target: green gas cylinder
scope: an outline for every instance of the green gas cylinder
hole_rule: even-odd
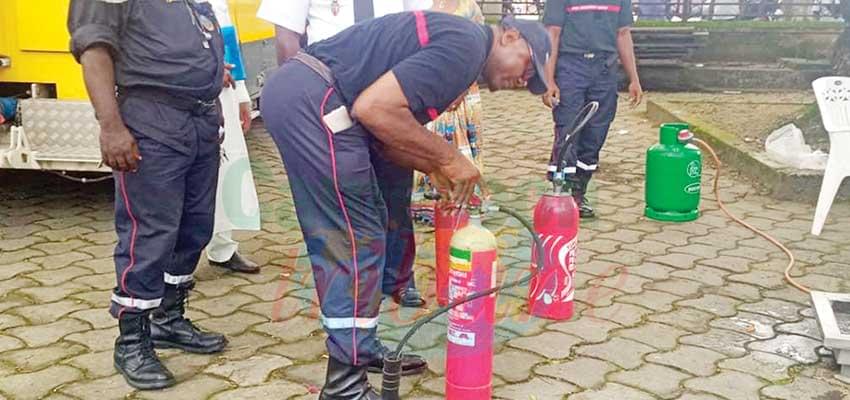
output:
[[[648,218],[663,221],[685,222],[697,219],[699,215],[699,208],[702,162],[701,151],[690,142],[693,137],[686,123],[667,123],[660,127],[660,143],[653,145],[647,150],[646,167],[645,196],[646,203],[645,214]]]

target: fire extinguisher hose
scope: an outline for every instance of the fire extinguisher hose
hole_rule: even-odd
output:
[[[787,255],[789,262],[784,272],[785,278],[789,284],[806,293],[810,293],[811,289],[801,284],[792,278],[790,273],[795,264],[795,256],[788,248],[775,238],[761,230],[753,226],[731,213],[720,197],[719,186],[722,164],[716,153],[710,145],[704,141],[699,139],[693,139],[694,142],[708,151],[711,155],[714,161],[716,170],[713,183],[713,190],[715,195],[715,199],[720,209],[732,220],[765,239],[781,250]]]
[[[521,279],[490,289],[472,294],[464,298],[456,300],[440,308],[421,318],[414,323],[403,337],[396,347],[395,351],[385,354],[381,395],[383,400],[400,400],[398,393],[401,381],[401,362],[403,349],[409,340],[421,327],[455,307],[498,292],[527,284],[539,271],[545,268],[545,256],[538,261],[539,267]],[[530,221],[514,210],[499,206],[491,206],[485,211],[498,211],[506,214],[518,220],[528,231],[538,249],[538,254],[544,254],[545,250],[542,242]]]

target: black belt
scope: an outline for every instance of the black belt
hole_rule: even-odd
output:
[[[119,87],[118,92],[119,98],[128,97],[136,97],[157,103],[164,104],[179,110],[189,112],[195,115],[204,115],[217,108],[217,104],[216,99],[207,101],[187,96],[179,96],[162,89],[146,87]]]

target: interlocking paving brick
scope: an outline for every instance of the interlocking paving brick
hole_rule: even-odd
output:
[[[570,400],[609,400],[613,399],[632,400],[650,400],[654,398],[646,393],[632,388],[615,383],[608,383],[604,386],[595,390],[587,391],[570,396]]]
[[[27,345],[22,341],[13,337],[4,335],[0,335],[0,353],[21,348],[25,347]]]
[[[305,336],[307,336],[316,331],[321,330],[321,326],[315,321],[299,316],[284,321],[278,322],[270,322],[256,326],[252,329],[258,332],[267,334],[280,339],[286,343],[294,342]]]
[[[661,256],[650,257],[647,261],[669,266],[679,269],[691,269],[697,262],[704,257],[688,254],[683,254],[669,253]]]
[[[76,382],[69,384],[61,389],[62,392],[79,398],[102,399],[122,399],[134,392],[134,389],[127,384],[122,376],[118,375],[114,375],[99,379]]]
[[[623,371],[612,374],[609,379],[611,381],[638,388],[664,398],[674,398],[680,391],[680,383],[684,380],[692,376],[667,367],[651,364],[645,364],[638,369],[631,371]]]
[[[628,270],[630,274],[647,278],[655,281],[667,279],[669,278],[671,273],[678,270],[677,269],[659,264],[647,262],[649,263],[642,263],[641,265],[629,267]]]
[[[784,277],[781,273],[776,272],[756,270],[748,273],[731,275],[726,278],[730,281],[744,283],[770,289],[780,288],[785,285],[782,280]]]
[[[45,239],[37,237],[30,236],[21,238],[0,240],[0,248],[5,252],[9,252],[16,251],[32,247],[34,245],[39,243],[43,243]]]
[[[831,385],[823,381],[804,377],[796,377],[792,383],[769,386],[762,389],[761,393],[766,396],[777,399],[787,400],[811,399],[816,400],[837,400],[847,398],[848,391],[846,386],[841,386]]]
[[[685,336],[680,339],[680,343],[707,348],[713,350],[731,357],[739,357],[745,355],[747,352],[745,345],[754,340],[751,336],[727,330],[715,329],[701,334]]]
[[[626,339],[615,337],[601,344],[581,346],[576,348],[576,353],[601,359],[612,363],[622,368],[629,369],[636,368],[642,364],[642,357],[657,350],[641,343]]]
[[[605,287],[594,287],[592,286],[585,289],[579,289],[575,291],[575,300],[584,304],[590,307],[606,307],[612,305],[615,298],[624,294],[624,293],[618,290]]]
[[[243,360],[236,361],[224,359],[221,363],[212,365],[205,370],[206,373],[220,376],[240,386],[247,386],[258,385],[266,381],[271,373],[275,370],[287,367],[293,365],[293,362],[288,358],[276,355],[266,354],[254,356]]]
[[[64,342],[59,342],[47,347],[34,348],[30,348],[1,353],[0,360],[15,366],[17,372],[31,372],[48,367],[63,359],[84,353],[86,349],[80,345]]]
[[[630,326],[639,323],[645,315],[651,314],[651,310],[629,304],[621,304],[616,302],[610,306],[602,308],[591,308],[582,313],[583,318],[590,318],[608,320],[624,326]]]
[[[23,340],[29,347],[39,347],[51,344],[68,335],[78,332],[88,331],[88,326],[80,321],[65,318],[50,324],[26,326],[10,329],[8,333]]]
[[[494,356],[494,374],[502,378],[508,382],[514,383],[528,380],[532,374],[532,370],[535,365],[544,361],[544,358],[529,352],[510,350],[505,350]]]
[[[706,294],[699,298],[681,301],[676,303],[676,305],[691,307],[700,310],[705,311],[718,316],[734,316],[737,312],[736,308],[741,302],[731,298],[710,294]]]
[[[78,370],[67,366],[53,366],[36,372],[28,373],[21,373],[0,378],[0,391],[7,393],[14,393],[16,399],[25,400],[35,400],[44,397],[53,389],[66,383],[78,380],[82,377],[82,373]]]
[[[62,300],[51,303],[41,303],[34,305],[13,308],[7,312],[10,312],[26,318],[32,324],[46,324],[57,320],[73,312],[88,308],[88,306],[78,301],[70,300]]]
[[[750,264],[752,261],[744,258],[729,256],[720,256],[716,258],[704,260],[699,263],[735,273],[747,273],[750,269]]]
[[[660,291],[683,297],[696,295],[700,293],[700,289],[703,285],[699,282],[678,278],[671,278],[671,279],[659,282],[656,282],[646,285],[644,289]]]
[[[15,262],[8,265],[4,265],[0,261],[0,281],[4,281],[12,278],[16,276],[40,270],[39,266],[33,263],[27,262]],[[1,253],[0,257],[2,257]]]
[[[793,303],[775,299],[766,299],[756,303],[745,304],[739,307],[739,310],[765,315],[783,320],[787,322],[796,322],[802,319],[798,312],[804,307]]]
[[[97,352],[91,352],[71,358],[63,363],[73,366],[85,372],[87,376],[94,378],[99,378],[111,376],[117,373],[114,366],[113,356],[113,352],[111,349],[107,351]]]
[[[710,350],[692,346],[683,345],[669,352],[649,354],[646,358],[647,361],[662,365],[674,367],[692,374],[700,376],[709,376],[715,373],[716,369],[715,363],[724,358],[724,355]]]
[[[65,253],[41,257],[34,257],[29,260],[32,262],[40,265],[46,269],[53,270],[63,268],[72,264],[83,264],[86,260],[90,260],[93,258],[91,255],[78,252],[69,252]]]
[[[4,331],[8,329],[28,324],[27,321],[20,317],[9,313],[2,313],[0,316],[0,331]]]
[[[818,362],[819,358],[814,349],[821,345],[822,341],[795,335],[781,334],[770,340],[754,342],[749,345],[749,349],[780,355],[796,361],[800,363],[813,363]]]
[[[729,276],[730,272],[711,267],[700,265],[688,270],[680,270],[672,273],[671,277],[686,279],[698,282],[706,286],[720,286],[724,284],[724,277]]]
[[[757,287],[740,283],[727,283],[716,290],[716,294],[730,297],[747,302],[755,302],[761,299],[760,289]],[[706,290],[703,292],[709,293],[712,291]]]
[[[141,399],[150,400],[162,400],[185,399],[193,398],[194,399],[205,399],[215,393],[232,388],[232,385],[221,379],[209,376],[195,376],[190,379],[184,381],[180,381],[176,386],[166,389],[158,391],[139,392],[136,396]]]
[[[649,290],[640,294],[619,296],[616,300],[617,303],[624,303],[637,305],[658,312],[662,312],[671,311],[673,308],[673,303],[681,298],[681,297],[663,292]]]
[[[652,281],[651,280],[634,275],[631,274],[629,268],[622,268],[617,274],[604,278],[596,279],[590,282],[595,286],[602,286],[618,290],[626,293],[633,294],[641,293],[644,290],[643,285]]]
[[[717,375],[706,378],[696,378],[685,382],[685,387],[695,390],[711,393],[727,399],[746,400],[752,399],[759,400],[759,390],[763,385],[761,381],[754,376],[734,371],[724,371]]]
[[[326,347],[324,338],[317,336],[305,338],[298,342],[294,343],[277,345],[263,349],[264,352],[281,355],[296,361],[313,361],[326,354]]]
[[[689,332],[667,325],[655,323],[647,323],[640,326],[619,331],[617,335],[648,345],[660,350],[672,350],[677,346],[679,338],[689,334]]]
[[[684,307],[665,313],[649,315],[648,320],[673,326],[695,333],[700,333],[708,330],[708,324],[715,316],[709,313],[691,308]]]
[[[266,321],[268,319],[249,313],[238,311],[233,314],[224,317],[210,318],[198,321],[197,325],[208,331],[218,332],[229,336],[241,334],[255,325]]]
[[[71,266],[63,269],[47,271],[40,271],[28,274],[26,276],[46,286],[51,286],[58,285],[82,276],[90,275],[92,271],[75,266]],[[113,273],[113,282],[114,280],[114,271]]]
[[[618,369],[609,363],[591,358],[583,357],[579,357],[574,360],[562,363],[554,362],[536,367],[534,371],[537,374],[563,380],[571,383],[583,388],[590,388],[598,386],[604,383],[606,374]]]
[[[282,399],[289,399],[299,395],[304,395],[308,393],[308,388],[303,385],[283,380],[275,380],[262,386],[244,387],[219,393],[214,395],[210,400],[242,400],[265,399],[277,398]]]
[[[571,321],[555,323],[548,325],[548,329],[558,331],[579,337],[589,342],[594,343],[605,341],[609,336],[611,330],[621,328],[619,324],[608,321],[592,318],[583,318]]]
[[[92,290],[88,286],[72,282],[68,282],[60,286],[44,287],[30,287],[17,290],[16,293],[29,297],[40,303],[52,303],[63,299],[73,294],[89,290]]]
[[[734,370],[757,376],[765,380],[774,382],[784,380],[789,378],[788,369],[792,366],[796,364],[796,362],[787,358],[772,354],[759,351],[753,351],[743,357],[723,360],[718,366],[722,369]]]
[[[781,333],[793,334],[807,337],[812,339],[819,340],[823,339],[818,322],[812,318],[808,318],[796,323],[787,323],[778,325],[774,328],[776,332]]]
[[[746,334],[758,339],[768,339],[775,336],[774,326],[781,323],[781,320],[764,315],[745,312],[740,312],[733,317],[714,319],[710,324],[712,328],[720,328]]]
[[[511,347],[536,353],[544,357],[549,360],[562,359],[569,357],[572,347],[583,342],[581,338],[553,331],[549,331],[533,337],[522,337],[511,340],[508,344]]]
[[[503,386],[494,390],[494,398],[501,399],[518,399],[533,398],[541,400],[560,400],[567,394],[575,392],[577,389],[572,385],[552,379],[537,377],[528,382],[513,385]]]
[[[199,310],[209,315],[219,317],[231,314],[238,310],[244,305],[258,301],[254,297],[239,293],[234,293],[224,296],[189,302],[189,307],[196,310]]]

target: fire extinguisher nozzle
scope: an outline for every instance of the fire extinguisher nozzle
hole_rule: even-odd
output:
[[[387,352],[384,357],[383,362],[383,371],[381,397],[384,400],[400,400],[399,391],[401,380],[402,358],[400,353],[391,352]]]

